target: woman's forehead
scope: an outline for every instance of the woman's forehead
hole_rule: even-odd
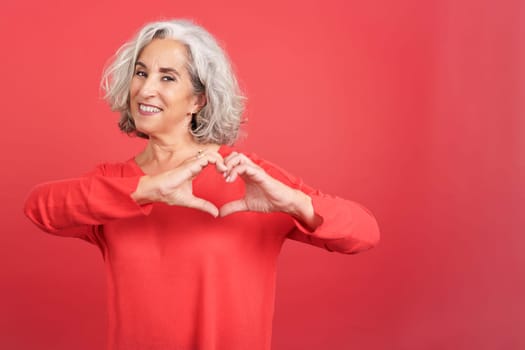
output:
[[[185,45],[173,39],[154,39],[147,45],[143,49],[139,55],[138,60],[151,69],[162,67],[182,68],[185,67],[187,60],[187,50]]]

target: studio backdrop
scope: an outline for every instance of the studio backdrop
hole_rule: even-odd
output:
[[[245,135],[238,146],[276,163],[324,192],[360,202],[373,212],[381,230],[381,242],[376,248],[356,255],[339,254],[287,240],[279,257],[273,337],[274,350],[493,349],[524,349],[525,302],[524,174],[525,164],[525,22],[523,1],[412,0],[212,1],[66,1],[6,0],[0,5],[2,152],[2,237],[0,247],[0,349],[103,350],[106,340],[106,306],[104,261],[96,247],[78,239],[62,238],[41,232],[22,215],[23,201],[34,184],[81,175],[100,163],[128,160],[145,146],[144,140],[124,136],[117,128],[118,117],[102,100],[99,85],[102,71],[118,47],[147,22],[160,19],[189,18],[208,29],[228,52],[247,99]]]

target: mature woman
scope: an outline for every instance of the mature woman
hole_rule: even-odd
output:
[[[276,260],[284,240],[290,238],[333,251],[352,254],[368,249],[378,242],[379,232],[375,219],[366,209],[357,203],[326,195],[309,187],[276,166],[256,156],[237,152],[232,147],[237,137],[243,109],[243,100],[227,58],[212,36],[202,28],[187,21],[176,20],[148,24],[118,51],[114,61],[105,72],[103,82],[108,103],[122,114],[119,125],[124,132],[148,139],[147,146],[139,155],[121,163],[100,165],[92,172],[82,177],[38,185],[29,195],[25,208],[26,215],[43,230],[57,235],[78,237],[98,246],[104,257],[107,273],[109,322],[108,349],[132,350],[145,349],[253,350],[270,348],[274,295]]]

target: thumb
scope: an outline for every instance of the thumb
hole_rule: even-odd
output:
[[[222,217],[238,212],[242,211],[246,211],[249,210],[247,206],[245,201],[242,199],[238,200],[235,200],[225,204],[219,209],[219,215]]]
[[[193,197],[189,204],[188,202],[187,207],[192,208],[206,212],[216,218],[219,214],[219,210],[218,209],[215,205],[210,202],[198,197]]]

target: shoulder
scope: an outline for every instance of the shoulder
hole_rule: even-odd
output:
[[[141,175],[141,170],[135,162],[133,157],[127,160],[122,162],[106,162],[98,164],[93,171],[87,175],[97,175],[111,177],[128,177],[132,176]]]

